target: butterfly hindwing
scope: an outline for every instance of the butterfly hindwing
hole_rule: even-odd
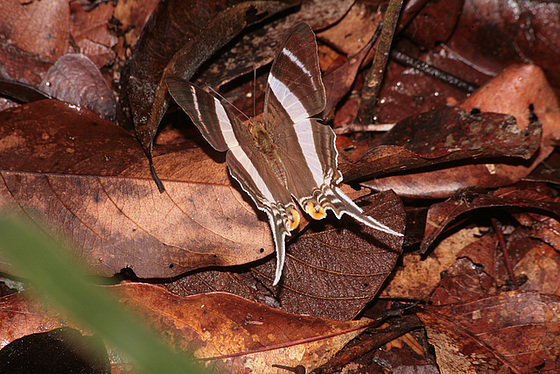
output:
[[[266,90],[264,111],[265,127],[272,135],[289,123],[295,123],[319,114],[325,108],[325,91],[322,81],[318,62],[317,47],[314,35],[309,25],[303,23],[294,27],[274,61],[268,79],[268,85]]]

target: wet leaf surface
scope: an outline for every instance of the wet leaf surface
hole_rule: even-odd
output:
[[[38,88],[52,97],[90,110],[106,120],[115,120],[116,116],[116,100],[111,89],[108,86],[100,72],[90,59],[84,55],[80,54],[65,54],[59,58],[53,66],[48,71],[45,77]]]

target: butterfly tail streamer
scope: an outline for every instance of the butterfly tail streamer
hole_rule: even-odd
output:
[[[286,229],[284,221],[281,212],[277,211],[270,209],[272,210],[266,210],[267,215],[269,216],[270,226],[272,230],[274,245],[275,245],[277,260],[275,278],[273,282],[273,286],[276,286],[279,282],[281,278],[285,261],[286,254],[285,237],[290,235],[290,232]]]
[[[339,201],[343,204],[332,205],[334,204],[329,204],[326,208],[331,208],[339,220],[344,213],[352,217],[358,221],[374,229],[399,237],[403,237],[404,235],[392,229],[375,219],[369,216],[363,214],[363,210],[358,206],[338,187],[328,188],[324,195],[328,196],[328,201]]]

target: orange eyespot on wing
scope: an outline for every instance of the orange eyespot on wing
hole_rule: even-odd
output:
[[[293,208],[290,210],[290,214],[288,217],[288,230],[291,231],[295,229],[299,226],[300,221],[300,217],[298,212],[294,209]]]
[[[323,207],[319,205],[316,205],[311,202],[308,202],[305,207],[306,211],[310,214],[312,218],[318,220],[323,219],[326,215],[326,214]]]

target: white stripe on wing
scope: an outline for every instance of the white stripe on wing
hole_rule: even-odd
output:
[[[300,146],[307,165],[311,172],[317,186],[321,186],[324,182],[324,170],[318,155],[313,135],[313,130],[310,119],[306,119],[297,123],[293,126]]]
[[[312,78],[313,78],[311,73],[298,58],[287,49],[283,49],[282,54],[286,56],[294,63],[307,75]],[[313,79],[310,80],[314,83]]]
[[[281,105],[288,113],[290,117],[294,123],[309,118],[309,114],[303,106],[300,101],[286,86],[286,85],[271,74],[269,74],[268,82],[271,90]]]
[[[251,178],[253,182],[256,187],[264,196],[267,200],[271,202],[275,202],[276,200],[270,191],[266,183],[263,179],[254,165],[245,152],[241,147],[237,146],[232,148],[229,150],[235,158],[241,165],[245,171],[245,175]],[[245,189],[242,183],[239,184]],[[250,191],[245,191],[251,195]]]

